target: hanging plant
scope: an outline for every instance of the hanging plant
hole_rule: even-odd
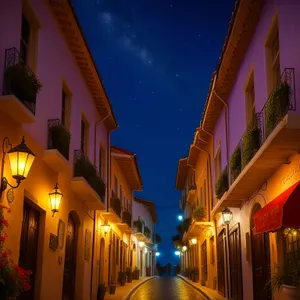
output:
[[[8,236],[5,231],[9,224],[4,217],[3,210],[10,212],[10,209],[2,205],[0,207],[0,300],[14,300],[23,292],[30,290],[30,275],[33,273],[29,270],[25,270],[14,263],[10,258],[11,250],[4,248],[5,242]]]

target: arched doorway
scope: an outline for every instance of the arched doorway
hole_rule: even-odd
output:
[[[268,284],[271,275],[270,258],[269,233],[254,234],[255,225],[254,227],[253,217],[261,208],[261,204],[257,203],[252,210],[250,227],[251,225],[251,234],[252,256],[252,261],[253,283],[253,300],[272,300],[272,294],[271,289]]]
[[[104,282],[104,265],[105,259],[104,261],[105,249],[105,239],[102,237],[100,241],[100,250],[99,267],[99,284],[103,284]]]
[[[76,256],[77,234],[77,227],[72,213],[70,213],[68,218],[67,233],[66,238],[65,261],[64,266],[63,289],[63,300],[74,300],[74,292],[76,268]]]

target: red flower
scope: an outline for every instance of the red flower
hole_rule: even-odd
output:
[[[6,227],[10,226],[9,225],[8,221],[4,219],[3,218],[0,222]]]

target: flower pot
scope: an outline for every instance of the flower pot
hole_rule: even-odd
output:
[[[133,273],[131,272],[129,272],[127,276],[127,282],[130,283],[132,282],[133,277]]]
[[[104,300],[105,295],[106,293],[106,289],[104,285],[102,284],[101,283],[98,287],[97,296],[97,300]]]
[[[121,286],[124,286],[126,282],[126,278],[122,279],[120,281]]]
[[[299,287],[295,287],[286,285],[282,285],[282,293],[286,296],[286,300],[299,300],[300,298],[300,289]]]
[[[116,289],[116,285],[110,285],[109,288],[109,293],[111,294],[115,294]]]

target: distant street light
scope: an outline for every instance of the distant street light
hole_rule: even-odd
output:
[[[155,254],[157,257],[160,256],[160,252],[156,252],[156,254]]]
[[[182,215],[178,215],[178,220],[181,221],[183,220],[183,216]]]
[[[180,251],[175,251],[175,255],[178,256],[180,256]]]

